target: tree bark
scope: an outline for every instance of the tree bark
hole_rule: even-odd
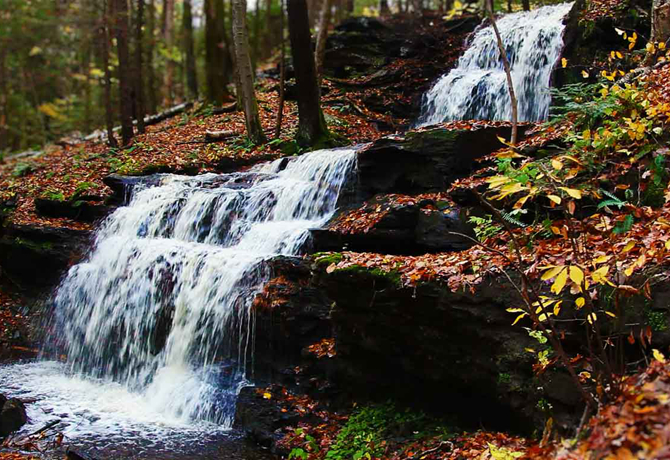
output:
[[[8,125],[8,107],[7,102],[8,98],[7,93],[7,75],[5,61],[6,52],[4,46],[0,50],[0,151],[1,151],[9,146]]]
[[[328,32],[331,20],[332,8],[332,0],[323,0],[323,4],[319,24],[319,29],[317,37],[316,45],[315,60],[316,70],[318,78],[319,86],[322,78],[323,66]]]
[[[104,69],[105,79],[104,98],[105,104],[106,126],[109,145],[115,149],[118,145],[113,130],[114,126],[113,111],[111,99],[111,72],[109,66],[109,49],[110,33],[109,35],[110,21],[109,17],[111,5],[107,5],[107,1],[103,1],[103,15],[102,24],[100,28],[100,34],[102,61]]]
[[[245,115],[247,134],[253,143],[260,144],[266,141],[260,120],[257,101],[255,96],[254,87],[254,78],[249,49],[249,40],[246,17],[247,11],[246,0],[232,0],[233,26],[233,39],[235,46],[236,64],[239,81],[239,91],[241,91],[241,100]]]
[[[379,5],[380,15],[388,15],[390,14],[390,10],[388,0],[380,0]],[[443,8],[443,4],[441,3],[442,8]]]
[[[135,36],[136,42],[135,59],[136,71],[135,94],[136,98],[135,105],[136,110],[135,117],[137,121],[137,125],[138,133],[143,134],[145,131],[144,118],[146,114],[144,100],[143,56],[144,44],[142,31],[144,19],[144,0],[137,0],[137,12]]]
[[[285,34],[284,19],[285,15],[284,10],[284,0],[280,0],[280,9],[281,7],[280,15],[281,45],[280,56],[281,59],[280,64],[280,75],[279,100],[275,133],[275,138],[280,139],[283,117],[283,112],[285,101],[285,80],[286,76],[285,67]]]
[[[329,134],[320,105],[320,92],[318,86],[314,56],[311,51],[311,40],[307,10],[306,0],[288,0],[287,4],[290,42],[297,83],[299,118],[299,126],[297,136],[298,144],[312,146],[316,144]]]
[[[148,110],[150,114],[155,114],[158,110],[158,97],[156,89],[156,78],[154,66],[155,33],[156,21],[155,0],[149,0],[148,7],[148,12],[146,32],[147,36],[146,62],[147,78],[146,84],[147,94]]]
[[[522,0],[522,4],[524,11],[530,11],[530,0]]]
[[[670,39],[670,0],[654,0],[652,10],[652,24],[651,41],[661,43],[659,42],[667,43]]]
[[[131,142],[133,135],[132,110],[132,86],[130,80],[130,63],[128,41],[128,4],[126,0],[115,0],[115,36],[117,43],[117,53],[119,62],[118,71],[121,124],[122,142],[124,146]]]
[[[485,0],[486,8],[497,42],[503,65],[505,71],[512,109],[512,132],[511,145],[517,145],[518,127],[518,104],[514,88],[510,64],[506,54],[506,51],[499,31],[497,25],[493,11],[493,0]]]
[[[190,98],[194,100],[198,98],[198,89],[194,43],[193,25],[192,8],[192,4],[191,0],[184,0],[183,7],[183,21],[184,43],[186,59],[186,80]]]
[[[174,45],[174,0],[164,0],[163,13],[163,35],[166,46],[169,52],[172,52]],[[166,105],[172,105],[174,97],[174,61],[168,57],[166,65],[166,70],[164,78]]]
[[[225,19],[225,8],[223,0],[205,0],[204,6],[205,12],[205,33],[206,69],[207,91],[208,99],[213,103],[219,106],[230,100],[230,95],[228,91],[230,64],[229,49],[226,44]]]

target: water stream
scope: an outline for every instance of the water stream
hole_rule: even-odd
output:
[[[487,120],[511,120],[512,111],[505,73],[497,42],[492,27],[486,25],[475,32],[469,47],[459,61],[457,67],[439,79],[424,96],[422,113],[418,121],[420,127],[448,121],[478,119]],[[550,87],[551,75],[559,59],[563,46],[564,19],[572,7],[573,3],[564,3],[507,15],[496,20],[511,68],[513,83],[518,101],[519,121],[542,121],[547,119],[551,102]]]
[[[55,295],[53,335],[50,347],[68,357],[65,362],[43,361],[0,368],[0,388],[9,395],[37,401],[29,405],[30,430],[58,417],[65,422],[64,435],[71,441],[96,439],[107,444],[141,446],[154,451],[157,443],[165,449],[188,445],[190,436],[202,443],[220,436],[232,426],[236,395],[245,382],[246,371],[252,364],[254,338],[251,302],[270,275],[266,261],[276,255],[300,255],[311,229],[324,225],[334,214],[341,190],[355,173],[356,155],[352,148],[314,152],[288,161],[279,160],[243,173],[189,177],[163,175],[156,184],[135,187],[129,205],[116,210],[100,227],[90,257],[70,270]]]

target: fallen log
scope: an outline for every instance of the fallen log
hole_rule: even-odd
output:
[[[205,131],[205,142],[216,142],[225,140],[229,138],[237,135],[237,133],[233,131],[226,130],[222,130],[218,131]]]

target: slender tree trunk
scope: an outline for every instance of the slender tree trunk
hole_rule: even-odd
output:
[[[485,0],[487,12],[494,32],[505,71],[512,109],[512,134],[511,145],[517,145],[518,125],[518,104],[516,96],[511,72],[511,68],[501,36],[499,31],[497,25],[493,11],[493,0]]]
[[[164,22],[163,23],[163,35],[166,47],[171,53],[174,46],[174,4],[175,0],[164,0],[163,13]],[[172,105],[174,98],[174,80],[175,64],[172,59],[168,58],[166,65],[166,71],[164,77],[164,84],[166,92],[166,99],[167,105]]]
[[[138,133],[143,134],[145,130],[144,118],[146,113],[144,99],[144,86],[143,63],[144,42],[142,29],[144,21],[144,0],[137,0],[137,11],[135,35],[136,44],[135,55],[136,77],[135,88],[135,94],[136,98],[135,105],[136,111],[135,115],[137,122]]]
[[[132,110],[132,87],[130,79],[130,72],[131,68],[130,63],[128,41],[128,27],[129,21],[128,8],[128,4],[126,0],[115,0],[115,36],[117,43],[117,52],[119,63],[118,70],[121,125],[122,141],[123,145],[127,145],[131,142],[133,135]]]
[[[6,52],[4,45],[0,49],[0,151],[9,147],[8,114],[8,107],[7,103],[8,99],[7,92],[7,76],[5,60]]]
[[[192,4],[191,0],[184,0],[183,22],[184,42],[186,61],[186,76],[190,99],[198,99],[198,88],[196,68],[196,64],[194,46],[193,21],[192,12]]]
[[[109,51],[110,33],[109,35],[110,21],[109,17],[111,5],[108,5],[107,1],[103,1],[103,16],[102,25],[100,28],[100,34],[102,61],[104,69],[105,79],[104,98],[105,104],[106,124],[108,140],[109,145],[115,149],[118,145],[113,130],[114,126],[112,102],[111,97],[111,72],[109,66]]]
[[[320,105],[320,94],[317,79],[314,56],[311,51],[311,39],[309,27],[309,20],[307,15],[306,0],[288,0],[287,5],[290,44],[295,70],[298,94],[299,126],[297,136],[298,144],[313,146],[326,137],[328,132],[323,114]]]
[[[246,0],[233,0],[232,4],[233,22],[233,38],[235,46],[236,63],[239,81],[239,90],[241,93],[242,104],[245,114],[247,133],[250,139],[257,144],[261,144],[266,141],[260,120],[257,101],[254,90],[254,78],[249,49],[249,40],[246,21],[247,8],[246,5]]]
[[[205,0],[204,6],[205,10],[205,39],[207,94],[209,101],[217,105],[222,105],[225,101],[230,100],[230,95],[227,88],[229,81],[230,62],[229,49],[227,45],[225,26],[225,8],[223,0]]]
[[[147,80],[147,95],[148,109],[149,113],[154,114],[158,112],[158,97],[156,89],[156,78],[154,64],[155,36],[156,20],[155,0],[149,0],[148,7],[148,12],[146,32],[147,38],[146,60]]]
[[[318,82],[320,83],[323,76],[323,65],[325,54],[326,45],[329,28],[331,20],[332,8],[332,0],[323,0],[321,15],[319,25],[319,29],[317,37],[315,59],[316,70],[318,78]]]
[[[284,8],[284,0],[280,0],[280,5],[281,9],[280,13],[281,47],[280,75],[279,100],[277,118],[275,133],[275,138],[280,138],[283,118],[283,112],[285,101],[285,80],[286,76],[285,61],[285,32],[284,19],[285,15]]]
[[[530,11],[530,0],[522,0],[522,4],[524,11]]]
[[[383,15],[388,15],[390,14],[390,10],[388,0],[380,0],[379,5],[380,14]]]
[[[261,24],[261,0],[255,0],[255,8],[253,20],[253,36],[251,58],[252,56],[252,65],[255,73],[258,64],[261,59],[260,54],[260,46]]]

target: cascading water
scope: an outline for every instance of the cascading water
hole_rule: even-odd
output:
[[[22,397],[37,398],[62,411],[77,398],[85,400],[77,406],[118,425],[160,421],[158,425],[207,423],[224,428],[231,426],[236,394],[244,379],[245,367],[253,345],[251,303],[269,276],[266,260],[276,255],[298,255],[308,237],[309,229],[321,226],[334,214],[340,192],[355,170],[356,156],[354,149],[317,151],[286,162],[279,160],[245,173],[200,176],[191,178],[170,175],[162,176],[158,184],[137,187],[128,206],[116,210],[99,230],[93,252],[87,260],[71,269],[55,296],[57,347],[67,355],[67,364],[38,363],[0,368],[1,387],[16,386]],[[94,422],[80,420],[75,430],[86,431],[82,424],[95,431]],[[29,382],[18,375],[31,374]]]
[[[512,112],[506,77],[496,38],[492,27],[486,26],[476,31],[469,47],[459,61],[457,67],[439,79],[424,97],[422,113],[417,125],[426,126],[447,121],[476,119],[497,120],[511,120]],[[552,72],[560,56],[563,44],[564,19],[573,7],[571,2],[536,9],[531,11],[505,15],[497,23],[511,68],[513,83],[518,102],[519,121],[541,121],[547,119],[551,100],[549,89]]]

